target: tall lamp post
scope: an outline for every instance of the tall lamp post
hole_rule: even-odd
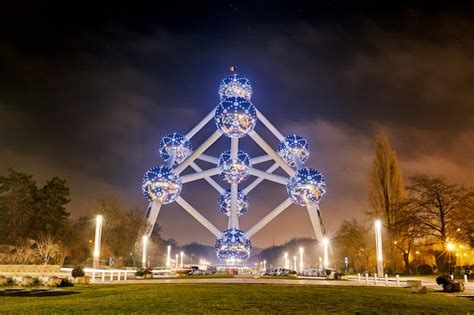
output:
[[[325,237],[324,239],[323,237],[323,266],[324,268],[328,268],[329,266],[329,239]]]
[[[301,273],[303,271],[304,267],[303,259],[304,249],[305,248],[301,247],[299,249],[300,258],[299,265],[299,272]]]
[[[95,238],[94,248],[93,257],[93,268],[98,268],[99,264],[100,253],[101,237],[102,226],[103,220],[103,216],[101,215],[97,215],[96,217]]]
[[[182,250],[180,253],[180,259],[181,257],[180,262],[180,266],[182,269],[184,265],[183,263],[184,257],[184,253]]]
[[[383,258],[382,239],[382,223],[380,219],[376,220],[374,226],[375,226],[375,230],[376,250],[377,270],[377,275],[379,276],[383,276],[384,274]]]
[[[295,254],[293,257],[293,265],[295,272],[297,269],[297,257]]]
[[[284,256],[285,264],[285,269],[289,269],[289,263],[288,252],[285,252]]]
[[[168,244],[167,249],[166,265],[167,268],[169,268],[171,264],[170,262],[171,256],[170,258],[171,252],[171,246],[169,245]]]
[[[142,252],[142,267],[145,268],[147,267],[147,254],[148,238],[145,234],[142,239],[142,247],[143,245]]]

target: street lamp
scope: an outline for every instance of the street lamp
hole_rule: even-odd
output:
[[[285,269],[289,269],[289,263],[288,252],[285,252],[284,256],[285,264]]]
[[[375,225],[374,223],[375,229],[376,249],[377,270],[378,277],[379,276],[383,276],[384,273],[383,262],[382,239],[382,224],[381,220],[375,220]]]
[[[184,257],[184,253],[182,250],[180,253],[181,260],[180,263],[181,268],[183,268],[184,264],[183,263]]]
[[[103,220],[103,216],[101,215],[97,215],[96,218],[95,239],[93,257],[93,266],[94,268],[98,268],[99,264],[101,239],[101,233]]]
[[[171,259],[170,254],[171,256],[171,245],[168,245],[167,248],[167,254],[166,263],[166,267],[169,268],[171,264],[170,259]]]
[[[299,267],[300,274],[303,271],[304,267],[303,259],[304,249],[305,248],[301,247],[299,249],[300,258]]]
[[[451,252],[455,250],[455,244],[451,242],[448,242],[446,245],[446,247],[448,251],[448,260],[449,268],[449,272],[451,272]]]
[[[323,264],[324,268],[328,268],[329,266],[329,239],[325,237],[324,239],[323,237]]]
[[[175,256],[175,268],[178,269],[179,265],[179,256],[177,253]]]
[[[263,263],[263,268],[265,272],[266,270],[266,260],[264,260]]]
[[[142,238],[142,247],[143,245],[142,252],[142,267],[145,268],[147,267],[147,252],[148,238],[145,234]]]
[[[297,269],[297,257],[295,254],[293,257],[293,265],[295,272]]]

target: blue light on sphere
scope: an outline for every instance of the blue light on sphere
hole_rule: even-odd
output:
[[[257,114],[254,105],[244,98],[238,97],[231,97],[223,100],[217,107],[215,113],[215,121],[218,128],[227,136],[233,138],[240,138],[246,136],[254,128],[257,121]]]
[[[177,165],[183,162],[192,152],[191,142],[181,133],[174,132],[166,134],[161,140],[160,143],[160,154],[164,161],[168,161],[171,157],[174,152],[174,165]]]
[[[293,202],[297,204],[302,206],[306,206],[311,203],[318,203],[326,193],[326,182],[324,176],[317,170],[310,168],[303,168],[298,170],[294,176],[290,178],[287,185],[287,189],[289,196]]]
[[[293,167],[296,167],[295,157],[299,159],[303,164],[307,161],[309,157],[309,146],[308,141],[304,138],[298,135],[289,135],[282,140],[278,145],[277,152],[282,159],[288,164]]]
[[[221,101],[227,98],[232,97],[239,97],[244,98],[249,101],[251,100],[252,92],[252,88],[249,80],[238,74],[234,73],[229,75],[222,80],[218,91]]]
[[[228,188],[223,193],[219,195],[219,197],[218,202],[220,211],[228,216],[230,216],[231,206],[231,190],[232,189]],[[247,195],[240,188],[238,189],[237,198],[237,212],[238,216],[242,215],[243,214],[247,211],[249,203],[249,199]]]
[[[251,242],[242,230],[234,228],[229,229],[225,230],[220,238],[216,240],[215,247],[216,252],[219,259],[224,261],[227,263],[240,263],[244,262],[249,258],[252,247]]]
[[[181,178],[175,174],[173,169],[169,167],[165,166],[156,166],[147,171],[143,179],[142,191],[149,201],[153,201],[156,200],[163,204],[167,204],[172,202],[176,200],[180,193],[182,187]]]
[[[218,162],[218,166],[220,169],[220,174],[221,178],[225,180],[229,183],[235,182],[240,183],[248,177],[248,169],[250,166],[250,158],[248,154],[242,150],[238,150],[237,159],[232,160],[230,150],[225,150],[220,156]]]

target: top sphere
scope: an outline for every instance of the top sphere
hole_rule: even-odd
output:
[[[222,101],[217,107],[215,113],[215,121],[218,128],[227,136],[233,138],[240,138],[246,136],[254,128],[257,121],[257,114],[254,105],[244,98],[238,97],[229,97]]]
[[[241,97],[246,99],[249,101],[251,100],[252,88],[249,80],[241,75],[233,73],[226,77],[222,80],[218,91],[221,101],[227,98],[232,97]]]
[[[174,132],[166,134],[161,140],[160,143],[160,155],[166,163],[172,156],[174,153],[174,160],[173,164],[177,165],[181,163],[192,153],[191,142],[181,133]]]
[[[296,158],[303,164],[308,160],[309,156],[309,146],[308,141],[304,138],[298,135],[289,135],[280,142],[278,146],[277,151],[280,157],[288,164],[293,167],[296,167]]]

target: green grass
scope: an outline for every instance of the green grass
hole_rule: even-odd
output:
[[[213,313],[217,312],[250,314],[255,313],[298,313],[302,314],[335,312],[340,313],[428,313],[465,314],[474,311],[474,301],[436,292],[430,292],[425,295],[415,295],[402,288],[329,286],[253,284],[174,284],[156,283],[152,284],[89,285],[66,288],[58,292],[66,295],[56,296],[6,296],[0,293],[0,313],[60,313],[73,312],[108,313],[112,314],[136,312],[145,313]]]

